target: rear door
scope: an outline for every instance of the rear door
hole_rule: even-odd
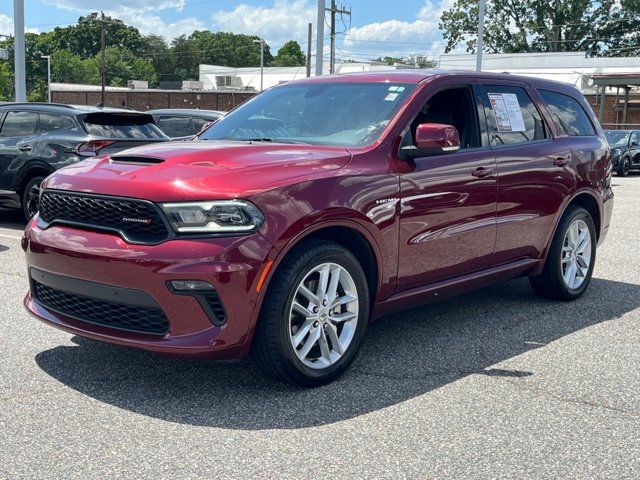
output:
[[[631,159],[633,165],[636,166],[640,165],[640,137],[638,131],[632,131],[629,142],[629,151]]]
[[[6,112],[4,119],[0,128],[0,190],[11,190],[16,188],[20,180],[25,164],[28,162],[32,155],[34,137],[38,134],[38,113],[33,111],[15,111],[11,110]]]
[[[571,152],[563,138],[554,135],[555,131],[550,128],[551,121],[535,91],[522,82],[506,81],[483,85],[480,90],[488,124],[489,140],[497,161],[497,231],[494,263],[499,264],[524,258],[538,258],[543,251],[553,230],[557,213],[566,198],[574,189],[575,177],[571,160]]]

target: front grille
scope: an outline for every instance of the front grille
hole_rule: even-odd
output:
[[[139,333],[158,335],[166,335],[169,330],[169,323],[162,309],[120,304],[69,293],[50,287],[33,280],[33,291],[36,301],[45,307],[55,312],[83,321],[102,326]]]
[[[41,219],[48,224],[53,223],[63,223],[100,230],[114,231],[120,233],[125,240],[134,243],[158,243],[165,240],[169,237],[169,231],[158,210],[152,203],[134,199],[123,199],[114,197],[89,195],[45,190],[40,198],[39,213]]]

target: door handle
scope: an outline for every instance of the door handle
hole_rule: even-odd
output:
[[[489,169],[482,167],[478,168],[472,172],[472,176],[476,177],[477,178],[483,178],[488,176],[493,175],[494,171],[490,167]]]
[[[28,144],[23,144],[19,146],[18,145],[18,149],[23,152],[29,152],[32,150],[32,146]]]
[[[570,155],[566,155],[568,156],[560,156],[556,157],[553,161],[553,164],[557,166],[566,166],[569,162],[571,158]]]

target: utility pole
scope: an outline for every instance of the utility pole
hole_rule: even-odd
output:
[[[103,12],[101,12],[101,18],[97,19],[100,24],[101,57],[101,99],[98,107],[105,107],[105,95],[106,73],[106,69],[105,65],[106,61],[105,46],[105,31],[106,27],[112,23],[110,20],[106,20],[105,16]]]
[[[14,8],[14,62],[15,84],[15,102],[26,102],[26,76],[25,43],[24,20],[24,0],[14,0],[13,4]]]
[[[476,71],[482,71],[483,42],[484,30],[484,26],[485,6],[486,0],[479,0],[479,12],[478,23],[477,46]]]
[[[338,8],[335,0],[331,0],[331,8],[327,9],[330,13],[330,74],[335,73],[335,39],[336,35],[335,22],[336,13],[343,15],[351,15],[351,11],[346,9],[342,6]]]
[[[51,103],[51,56],[49,55],[43,55],[40,57],[47,60],[47,81],[48,99],[48,103]]]
[[[311,63],[312,41],[312,23],[309,23],[308,26],[307,50],[306,69],[306,77],[310,77],[311,75]]]
[[[315,73],[316,76],[322,76],[323,72],[323,53],[324,35],[325,13],[325,0],[318,0],[317,22],[316,27],[316,50]]]
[[[263,89],[264,69],[264,43],[265,43],[264,39],[261,39],[257,40],[253,40],[254,43],[259,43],[260,45],[260,90],[262,93]]]

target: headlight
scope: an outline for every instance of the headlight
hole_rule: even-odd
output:
[[[620,148],[613,148],[611,152],[612,157],[616,157],[620,156],[622,152]]]
[[[264,218],[258,208],[249,202],[241,200],[223,200],[219,201],[176,203],[169,203],[161,204],[162,209],[167,215],[174,230],[181,233],[244,233],[257,230],[262,225]]]

